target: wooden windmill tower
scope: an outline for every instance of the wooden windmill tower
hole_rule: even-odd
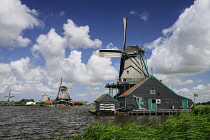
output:
[[[128,89],[137,83],[141,80],[149,75],[147,68],[147,66],[144,61],[143,57],[145,53],[143,49],[138,46],[127,46],[126,48],[126,42],[127,22],[127,18],[123,18],[124,28],[124,33],[123,50],[119,50],[103,49],[99,50],[99,53],[100,57],[121,57],[120,68],[119,75],[119,79],[117,83],[118,84],[113,83],[109,83],[104,87],[109,88],[110,92],[109,92],[112,96],[113,94],[113,88],[117,88],[118,89],[118,93],[116,94],[121,94]]]
[[[13,99],[11,98],[15,96],[12,96],[11,95],[11,90],[9,93],[9,96],[3,96],[8,98],[8,102],[10,103],[13,102]]]
[[[66,86],[62,86],[62,77],[61,80],[58,92],[57,96],[54,103],[61,104],[67,104],[71,105],[72,103],[71,104],[71,99],[69,95],[68,88]]]

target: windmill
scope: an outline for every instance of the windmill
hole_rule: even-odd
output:
[[[8,101],[9,103],[13,102],[12,97],[13,97],[15,96],[10,96],[11,94],[11,90],[9,93],[9,96],[5,96],[3,97],[8,97]]]
[[[68,88],[66,86],[62,86],[62,78],[61,76],[61,80],[58,92],[57,96],[55,100],[55,103],[62,104],[70,104],[71,99],[69,95]]]
[[[138,46],[127,46],[126,48],[126,42],[127,26],[127,22],[128,18],[126,17],[127,18],[123,18],[124,28],[124,35],[123,48],[122,50],[102,49],[99,50],[99,56],[102,57],[121,57],[120,66],[119,77],[118,82],[119,80],[118,84],[107,84],[105,87],[109,88],[112,95],[112,88],[118,88],[120,94],[131,87],[144,78],[149,76],[147,66],[143,58],[143,57],[145,54],[144,50]]]
[[[99,52],[100,57],[121,57],[120,67],[119,76],[119,80],[123,81],[132,82],[137,82],[146,77],[149,76],[148,70],[144,60],[143,57],[145,53],[143,49],[138,46],[127,46],[126,48],[126,41],[127,23],[127,18],[123,18],[124,26],[124,37],[123,46],[123,50],[102,49],[99,50]]]
[[[49,98],[47,94],[43,94],[45,95],[42,95],[42,99],[41,102],[47,102],[45,101],[49,100]]]

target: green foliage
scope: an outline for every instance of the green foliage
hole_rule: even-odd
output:
[[[14,103],[17,105],[24,105],[28,102],[34,102],[34,99],[24,99],[20,100],[21,101]]]
[[[143,139],[147,139],[149,140],[154,139],[156,132],[156,130],[149,127],[145,125],[139,125],[136,123],[131,123],[121,126],[123,125],[119,125],[113,124],[110,122],[106,123],[108,124],[103,125],[102,123],[94,124],[90,125],[88,129],[82,134],[79,134],[73,138],[76,140],[116,140],[124,140]]]
[[[169,116],[169,118],[162,124],[158,124],[154,126],[139,125],[138,123],[129,123],[125,125],[114,124],[110,122],[106,123],[105,125],[101,123],[95,124],[90,125],[87,130],[83,133],[80,133],[73,138],[75,140],[133,140],[137,139],[148,140],[189,140],[198,140],[196,139],[208,140],[210,136],[210,107],[208,106],[198,106],[194,108],[192,112],[188,113],[182,113],[175,115]]]
[[[194,106],[193,111],[194,114],[210,114],[210,105],[196,105],[198,106]]]
[[[174,140],[178,139],[182,140],[193,139],[203,139],[201,140],[209,139],[210,135],[210,118],[209,114],[207,115],[200,114],[196,115],[192,113],[182,113],[176,116],[170,116],[165,122],[165,123],[159,126],[159,139],[163,139],[161,140],[167,139]]]
[[[120,124],[114,124],[111,122],[109,122],[105,124],[102,123],[92,124],[87,128],[85,132],[81,133],[78,133],[75,137],[71,138],[62,137],[63,132],[58,138],[54,137],[52,138],[56,140],[59,139],[59,140],[64,139],[68,140],[72,139],[77,140],[196,140],[200,139],[205,140],[209,140],[210,136],[210,106],[198,105],[200,106],[195,106],[192,112],[186,113],[181,113],[176,115],[172,115],[168,117],[166,121],[162,124],[158,124],[151,126],[145,125],[141,125],[136,122],[136,123],[131,122],[124,125]]]

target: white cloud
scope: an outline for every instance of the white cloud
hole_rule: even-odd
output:
[[[0,75],[9,75],[11,71],[11,66],[10,68],[9,64],[0,63],[0,69],[1,67],[0,71]]]
[[[146,22],[147,20],[148,22],[149,17],[149,13],[147,12],[142,12],[141,14],[135,11],[130,11],[129,14],[134,15],[135,17],[135,15],[139,16],[140,19]]]
[[[105,80],[111,80],[115,79],[117,75],[117,71],[111,66],[112,64],[110,58],[99,58],[98,51],[94,52],[88,61],[88,63],[86,64],[82,62],[82,52],[74,50],[70,52],[69,56],[67,58],[65,55],[66,48],[67,44],[67,42],[71,44],[71,40],[75,43],[74,40],[69,39],[68,37],[64,36],[63,37],[57,34],[54,29],[51,29],[47,35],[41,35],[37,38],[37,42],[38,43],[33,46],[32,51],[35,57],[36,57],[40,54],[44,57],[45,61],[45,66],[44,68],[48,74],[47,73],[48,82],[52,84],[53,83],[57,83],[54,81],[59,81],[60,77],[65,77],[65,81],[68,83],[75,84],[85,84],[90,85],[101,84]],[[80,40],[86,40],[86,38],[88,34],[81,36]],[[78,27],[80,31],[80,32],[84,32],[81,30],[85,30],[88,28]],[[73,24],[73,21],[68,20],[68,22],[70,22]],[[76,26],[75,25],[72,26],[77,30],[74,26]],[[68,26],[70,25],[72,24],[68,24]],[[82,43],[86,44],[85,42]]]
[[[150,44],[149,43],[148,48],[154,48],[152,51],[152,55],[148,61],[149,67],[153,67],[155,70],[155,74],[166,79],[172,83],[174,79],[180,79],[184,77],[191,76],[196,75],[194,74],[205,72],[209,70],[210,66],[209,55],[210,57],[210,39],[209,41],[210,33],[210,0],[196,0],[194,4],[189,8],[188,8],[180,15],[178,20],[169,28],[163,30],[164,37],[159,38]],[[187,81],[182,84],[189,83],[194,83],[191,81]]]
[[[107,93],[106,89],[101,85],[99,86],[87,86],[83,88],[85,89],[83,89],[81,93],[81,91],[75,94],[71,94],[71,96],[73,99],[77,98],[77,100],[88,101],[92,102],[96,99],[101,95]]]
[[[66,38],[64,38],[59,35],[54,31],[56,30],[52,28],[48,33],[47,35],[40,35],[37,39],[37,44],[34,45],[32,49],[32,52],[36,58],[40,52],[45,59],[46,61],[46,67],[50,69],[51,69],[57,66],[57,63],[59,63],[60,59],[64,58],[65,54],[66,40]]]
[[[65,14],[65,12],[63,11],[61,11],[59,15],[60,16],[66,15]]]
[[[95,51],[90,58],[87,65],[87,68],[91,70],[91,76],[94,80],[95,81],[100,81],[98,82],[102,81],[100,82],[107,80],[113,80],[117,77],[118,73],[114,67],[112,66],[112,62],[110,58],[100,57],[99,56],[99,52],[97,51]]]
[[[29,9],[26,5],[21,4],[21,1],[19,0],[0,0],[0,47],[5,47],[10,46],[8,47],[14,46],[27,46],[29,42],[30,44],[30,39],[26,38],[25,39],[22,35],[23,30],[30,28],[33,28],[34,26],[38,26],[39,24],[38,20],[34,17],[38,14],[36,10],[32,9],[33,10]]]
[[[48,93],[53,91],[53,89],[48,87],[42,83],[45,80],[46,74],[45,70],[44,70],[39,67],[34,67],[31,62],[29,57],[27,57],[16,61],[12,61],[8,64],[3,64],[1,63],[0,65],[5,67],[0,72],[0,81],[1,79],[0,88],[1,89],[0,91],[6,93],[10,91],[11,90],[14,94],[17,93],[37,94]]]
[[[106,47],[106,49],[110,49],[117,50],[119,49],[117,47],[112,44],[114,43],[109,43]]]
[[[89,26],[82,26],[78,27],[73,21],[69,19],[67,22],[67,24],[64,24],[63,28],[64,30],[64,34],[67,38],[68,42],[68,46],[72,49],[83,48],[97,48],[101,47],[102,43],[99,39],[92,40],[90,39],[90,35],[88,34],[89,32]]]
[[[101,90],[100,89],[100,87],[87,86],[87,88],[86,86],[87,91],[92,91],[90,92],[95,91]]]
[[[140,15],[140,19],[144,21],[148,21],[149,17],[149,14],[146,12],[145,12]]]
[[[132,11],[128,12],[132,15],[139,14],[137,13],[134,11]]]
[[[177,93],[181,95],[189,98],[193,100],[194,102],[194,94],[197,94],[198,96],[199,97],[195,97],[195,101],[196,103],[201,102],[205,102],[210,100],[210,84],[203,85],[201,84],[199,85],[198,85],[192,88],[193,89],[182,88],[184,89],[175,90]]]

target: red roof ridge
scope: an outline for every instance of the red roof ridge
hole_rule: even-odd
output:
[[[77,103],[83,103],[85,101],[72,101],[70,102]]]
[[[137,87],[141,84],[147,79],[150,77],[146,77],[140,81],[132,87],[130,88],[122,94],[117,97],[123,97],[127,95]]]
[[[43,103],[48,104],[50,104],[55,101],[53,100],[48,100]]]
[[[106,95],[107,94],[104,94],[102,95],[95,100],[96,101],[98,101]]]

